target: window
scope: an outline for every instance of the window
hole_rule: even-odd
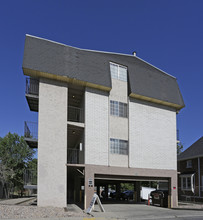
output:
[[[185,190],[194,192],[194,174],[189,174],[181,176],[181,190]]]
[[[192,160],[187,160],[187,163],[186,168],[192,168]]]
[[[127,67],[112,63],[110,63],[110,67],[111,75],[112,78],[121,80],[127,82]]]
[[[128,153],[128,141],[116,139],[112,139],[111,137],[110,142],[110,152],[113,154],[118,154],[127,155]]]
[[[127,117],[127,104],[125,103],[120,102],[116,101],[114,101],[110,100],[110,114],[115,116],[122,117]]]
[[[185,190],[191,190],[191,177],[182,177],[182,189]]]

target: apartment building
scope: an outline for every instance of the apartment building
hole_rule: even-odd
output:
[[[201,137],[194,143],[177,157],[178,163],[178,170],[179,174],[178,183],[178,189],[179,187],[178,194],[179,200],[202,202],[203,200],[203,137]]]
[[[177,207],[177,191],[176,114],[185,106],[175,77],[168,74],[139,58],[135,54],[130,55],[80,49],[26,34],[23,64],[23,74],[29,77],[26,82],[26,98],[31,111],[38,111],[38,124],[25,122],[25,138],[30,147],[38,147],[38,206],[48,206],[65,207],[68,202],[82,201],[87,209],[95,190],[104,185],[107,193],[109,184],[115,184],[118,192],[121,182],[133,182],[137,193],[137,202],[140,198],[139,193],[140,181],[146,180],[168,182],[170,207]]]

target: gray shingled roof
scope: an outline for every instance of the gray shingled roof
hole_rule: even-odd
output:
[[[203,156],[203,137],[202,137],[199,139],[183,152],[179,155],[178,156],[178,161],[181,160],[189,159],[194,158],[201,156]]]
[[[113,62],[127,66],[128,70],[129,84],[129,94],[133,93],[135,94],[144,96],[175,104],[184,107],[184,102],[177,83],[176,78],[169,75],[155,67],[149,64],[137,57],[130,55],[103,52],[80,49],[61,44],[44,39],[28,35],[26,35],[23,64],[23,68],[35,70],[42,72],[78,79],[78,80],[104,86],[111,89],[111,82],[109,62]]]

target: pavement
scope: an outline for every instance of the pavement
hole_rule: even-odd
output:
[[[195,210],[201,210],[202,209],[203,211],[203,204],[199,203],[185,202],[179,202],[178,204],[178,208],[176,209],[180,209]]]
[[[203,220],[203,204],[183,203],[179,203],[179,208],[175,209],[162,208],[157,206],[148,206],[145,204],[102,204],[106,212],[101,212],[99,206],[97,205],[94,206],[94,209],[88,217],[77,217],[55,218],[45,218],[31,219],[34,220],[150,220],[148,219],[159,220],[159,219],[168,220],[174,219],[181,220]],[[9,205],[22,204],[34,198],[19,198],[21,199],[0,200],[0,204],[7,204]],[[79,207],[74,204],[70,204],[66,207],[68,211],[78,213],[84,213]],[[15,220],[13,219],[6,219],[9,220]]]
[[[162,219],[196,219],[203,219],[203,210],[198,207],[199,208],[194,210],[194,208],[189,210],[190,209],[184,208],[172,209],[157,207],[159,206],[148,206],[144,204],[107,204],[109,205],[104,205],[105,212],[103,213],[99,212],[99,207],[95,205],[95,210],[91,213],[95,219],[99,219],[101,217],[108,219],[117,219],[122,220],[126,219],[131,220],[131,219],[140,220],[157,219],[155,220]]]
[[[19,204],[27,202],[31,200],[35,199],[37,198],[31,197],[25,197],[27,198],[23,198],[9,199],[4,199],[0,200],[0,205],[19,205]]]

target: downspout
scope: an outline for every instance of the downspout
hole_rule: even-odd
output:
[[[200,182],[201,184],[200,171],[200,159],[198,156],[198,178],[199,192],[199,197],[201,197],[201,189]]]

